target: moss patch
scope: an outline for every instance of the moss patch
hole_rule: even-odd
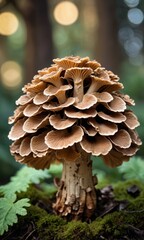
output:
[[[130,240],[136,239],[143,240],[144,238],[144,187],[142,183],[134,180],[135,181],[129,181],[117,183],[114,187],[114,191],[115,199],[119,201],[124,200],[128,200],[128,205],[124,207],[124,209],[120,210],[119,206],[110,213],[106,214],[102,217],[98,217],[90,223],[83,222],[79,221],[75,221],[67,222],[59,216],[55,216],[50,209],[50,205],[52,205],[51,200],[46,197],[45,192],[44,194],[36,188],[32,187],[29,189],[27,193],[20,194],[19,197],[30,197],[32,205],[28,208],[28,212],[27,216],[19,218],[19,223],[10,228],[9,232],[4,234],[0,239],[23,239],[56,240],[97,240],[104,239],[109,240],[132,239]],[[134,198],[127,193],[127,189],[135,184],[140,190],[140,195]]]
[[[103,218],[99,218],[92,223],[90,225],[90,229],[92,230],[93,234],[94,237],[95,235],[95,239],[100,239],[100,235],[101,236],[105,237],[102,239],[107,239],[111,240],[116,239],[120,239],[125,236],[125,237],[130,235],[127,233],[130,232],[133,234],[137,235],[137,237],[140,236],[136,234],[135,228],[140,229],[138,230],[143,229],[144,225],[144,216],[143,212],[139,213],[139,214],[135,212],[136,213],[130,213],[126,211],[123,211],[119,212],[115,212],[107,215]],[[135,238],[138,239],[140,238]]]
[[[139,194],[138,199],[143,198],[144,198],[144,184],[141,182],[137,180],[130,180],[123,182],[119,182],[114,185],[114,189],[115,199],[119,200],[123,200],[125,199],[131,201],[135,200],[134,199],[132,196],[127,193],[127,189],[133,185],[136,185],[140,190],[140,196]]]
[[[57,216],[48,214],[47,215],[40,218],[39,219],[36,223],[37,229],[39,236],[40,239],[47,240],[47,239],[51,240],[58,239],[59,234],[63,231],[63,227],[66,223],[63,219]]]
[[[84,239],[87,240],[91,240],[93,239],[93,235],[91,230],[89,226],[90,225],[85,222],[75,221],[71,221],[73,222],[70,222],[66,224],[63,232],[59,234],[59,239],[68,240],[80,240]]]

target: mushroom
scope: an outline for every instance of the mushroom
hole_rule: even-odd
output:
[[[16,102],[17,106],[13,116],[9,118],[9,123],[13,125],[8,136],[13,142],[10,148],[11,153],[15,158],[19,162],[38,169],[48,168],[53,161],[58,161],[63,163],[63,170],[61,179],[56,197],[56,201],[53,205],[54,212],[69,219],[91,219],[97,206],[96,198],[96,191],[95,187],[96,183],[95,178],[92,174],[92,165],[91,156],[101,156],[106,165],[113,167],[121,165],[124,161],[128,161],[130,157],[134,155],[142,144],[135,129],[139,124],[138,119],[132,111],[126,108],[129,106],[134,105],[134,101],[119,91],[123,88],[123,84],[119,82],[118,76],[104,68],[95,60],[91,61],[89,57],[81,58],[77,56],[75,57],[56,58],[51,66],[38,71],[38,73],[29,84],[25,85],[23,89],[24,94]]]

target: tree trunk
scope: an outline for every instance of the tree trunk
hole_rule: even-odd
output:
[[[39,69],[50,66],[52,62],[53,56],[53,49],[52,32],[52,28],[50,20],[49,7],[49,2],[46,0],[41,1],[37,0],[34,1],[24,0],[23,1],[13,0],[18,11],[20,11],[25,21],[27,34],[26,51],[25,57],[26,69],[26,76],[27,82],[29,82],[37,72]]]
[[[87,220],[91,218],[95,210],[96,206],[96,193],[95,186],[97,182],[96,176],[92,176],[92,162],[90,159],[89,154],[85,154],[83,153],[81,158],[80,158],[75,161],[64,161],[63,166],[62,178],[61,179],[57,196],[56,202],[53,206],[54,211],[59,215],[64,216],[69,220],[74,219],[78,220],[79,219],[85,219]]]
[[[96,55],[97,59],[105,68],[113,71],[117,73],[118,73],[120,65],[121,57],[120,47],[118,39],[118,23],[116,15],[116,1],[114,0],[104,1],[106,0],[96,0],[96,8],[99,22],[98,27],[96,39],[97,37],[98,41],[97,39],[96,50]]]

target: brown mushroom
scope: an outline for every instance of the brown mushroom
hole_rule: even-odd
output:
[[[49,115],[48,115],[44,113],[43,113],[41,114],[40,114],[30,117],[24,122],[23,126],[23,130],[27,133],[33,133],[35,132],[40,128],[47,126],[49,122]]]
[[[139,123],[137,118],[133,112],[129,110],[130,111],[125,111],[124,115],[126,116],[126,121],[124,122],[128,128],[133,129],[134,129],[139,126]]]
[[[33,96],[29,95],[31,94],[27,95],[25,94],[21,96],[20,97],[16,102],[16,105],[24,105],[28,103],[32,102]]]
[[[74,101],[75,103],[75,98],[71,97],[67,99],[64,103],[59,103],[58,101],[54,102],[56,101],[52,101],[48,103],[46,103],[42,105],[43,109],[52,111],[56,112],[54,111],[59,111],[63,109],[67,108],[72,105],[73,105]]]
[[[27,84],[24,88],[24,90],[23,88],[24,92],[27,92],[28,91],[32,93],[37,93],[44,90],[46,85],[46,83],[41,81],[42,82],[37,82],[35,81],[30,84]]]
[[[111,167],[116,167],[126,161],[137,152],[141,144],[141,142],[135,129],[139,124],[138,120],[132,111],[127,109],[128,106],[134,105],[134,101],[119,91],[123,88],[123,84],[119,82],[118,76],[104,68],[95,60],[91,61],[88,57],[82,58],[78,57],[67,57],[54,59],[54,64],[47,68],[38,71],[38,73],[29,84],[25,85],[23,89],[24,94],[16,101],[17,107],[13,116],[9,118],[9,123],[14,124],[8,136],[13,142],[10,148],[11,153],[17,161],[39,169],[48,168],[53,161],[58,161],[63,163],[63,171],[55,203],[53,206],[54,212],[69,219],[91,219],[96,207],[96,194],[94,177],[92,175],[92,166],[91,155],[96,156],[101,156],[106,164]]]
[[[80,126],[76,126],[70,129],[62,130],[53,130],[48,133],[45,138],[45,141],[49,148],[58,150],[61,149],[66,148],[70,146],[73,146],[75,142],[76,143],[80,142],[82,139],[84,134],[82,128],[78,127]]]
[[[118,128],[116,124],[111,122],[105,121],[103,121],[99,122],[92,118],[93,119],[91,119],[88,121],[90,124],[91,125],[94,127],[101,136],[110,136],[115,134],[118,130]]]
[[[82,101],[80,102],[75,103],[74,106],[78,109],[83,110],[88,109],[97,103],[97,99],[94,95],[90,94],[85,94],[83,97]]]
[[[117,96],[113,96],[113,100],[108,103],[105,103],[106,108],[110,110],[110,111],[117,112],[123,112],[126,108],[126,104],[121,98]]]
[[[24,116],[29,117],[34,116],[40,113],[41,111],[41,106],[36,105],[33,103],[31,103],[27,105],[23,111]]]
[[[84,118],[95,117],[97,114],[96,110],[92,108],[81,111],[77,110],[79,109],[74,108],[71,108],[67,109],[64,111],[66,116],[70,118],[77,118],[79,119]]]
[[[50,97],[43,94],[45,93],[41,92],[37,94],[36,94],[34,98],[33,99],[33,103],[36,105],[40,105],[46,102],[50,99]]]
[[[73,67],[74,68],[67,69],[64,76],[67,80],[67,78],[72,80],[74,85],[73,90],[73,97],[77,98],[76,99],[76,102],[81,102],[83,98],[84,94],[84,81],[87,77],[91,75],[93,71],[91,68],[87,68]]]
[[[23,156],[28,156],[31,152],[30,143],[31,139],[28,135],[28,137],[25,137],[21,142],[19,146],[19,152],[20,156],[25,157]],[[12,147],[11,150],[12,152]],[[16,153],[16,148],[15,151]]]
[[[124,148],[129,148],[131,144],[132,140],[129,134],[126,130],[122,129],[121,129],[113,136],[111,136],[109,137],[111,141],[114,145],[114,146],[118,146],[118,147],[122,148],[126,149]]]
[[[10,117],[9,118],[8,120],[10,124],[12,124],[22,117],[24,116],[23,111],[25,107],[21,105],[22,106],[16,107],[18,108],[14,111],[14,115]]]
[[[45,142],[45,137],[47,133],[46,131],[36,136],[33,136],[31,140],[30,145],[31,150],[37,158],[38,157],[43,157],[47,154],[49,149],[46,143]]]
[[[52,84],[57,87],[59,88],[61,85],[61,81],[62,81],[60,77],[61,73],[63,69],[62,68],[58,68],[60,69],[57,69],[57,71],[53,71],[49,73],[45,74],[38,79],[42,80],[44,81],[40,81],[46,86],[46,83]]]
[[[61,130],[71,127],[76,121],[76,119],[65,118],[61,118],[60,114],[54,114],[56,115],[51,115],[49,118],[49,119],[50,124],[55,128],[53,129]]]
[[[27,118],[23,118],[17,121],[16,122],[15,124],[11,129],[8,136],[9,138],[9,139],[13,140],[13,141],[23,137],[26,133],[23,129],[23,125],[26,119]]]
[[[67,147],[69,148],[59,150],[56,152],[57,160],[58,158],[61,162],[63,160],[64,162],[66,158],[68,162],[69,161],[73,161],[77,160],[80,156],[80,153],[76,151],[73,147]]]
[[[87,153],[91,153],[93,156],[97,156],[104,155],[108,154],[111,149],[112,149],[112,145],[110,141],[105,137],[104,137],[97,135],[94,137],[84,138],[80,143],[80,144],[83,150],[84,149]]]

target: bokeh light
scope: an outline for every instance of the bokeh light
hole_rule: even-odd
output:
[[[128,56],[133,57],[137,56],[139,54],[143,47],[143,43],[141,39],[135,36],[136,37],[134,37],[130,39],[125,42],[124,47],[128,55]]]
[[[1,75],[1,79],[4,86],[11,88],[17,87],[17,86],[21,84],[22,80],[22,71],[21,67],[17,62],[13,61],[7,61],[3,63],[0,70]]]
[[[120,41],[122,44],[127,40],[132,38],[133,36],[134,38],[134,33],[133,29],[127,26],[120,28],[118,32],[118,36]]]
[[[140,9],[136,8],[133,8],[129,10],[128,13],[128,20],[132,23],[136,25],[137,25],[141,24],[144,18],[144,14],[143,13]]]
[[[62,25],[70,25],[74,23],[77,19],[79,14],[77,6],[73,3],[69,1],[63,1],[56,5],[56,6],[54,10],[54,17],[57,22]]]
[[[17,19],[16,15],[10,12],[4,12],[0,14],[0,34],[7,36],[13,34],[17,31],[19,24],[18,17]]]
[[[137,6],[139,4],[139,0],[124,0],[124,1],[128,7],[132,8]]]

